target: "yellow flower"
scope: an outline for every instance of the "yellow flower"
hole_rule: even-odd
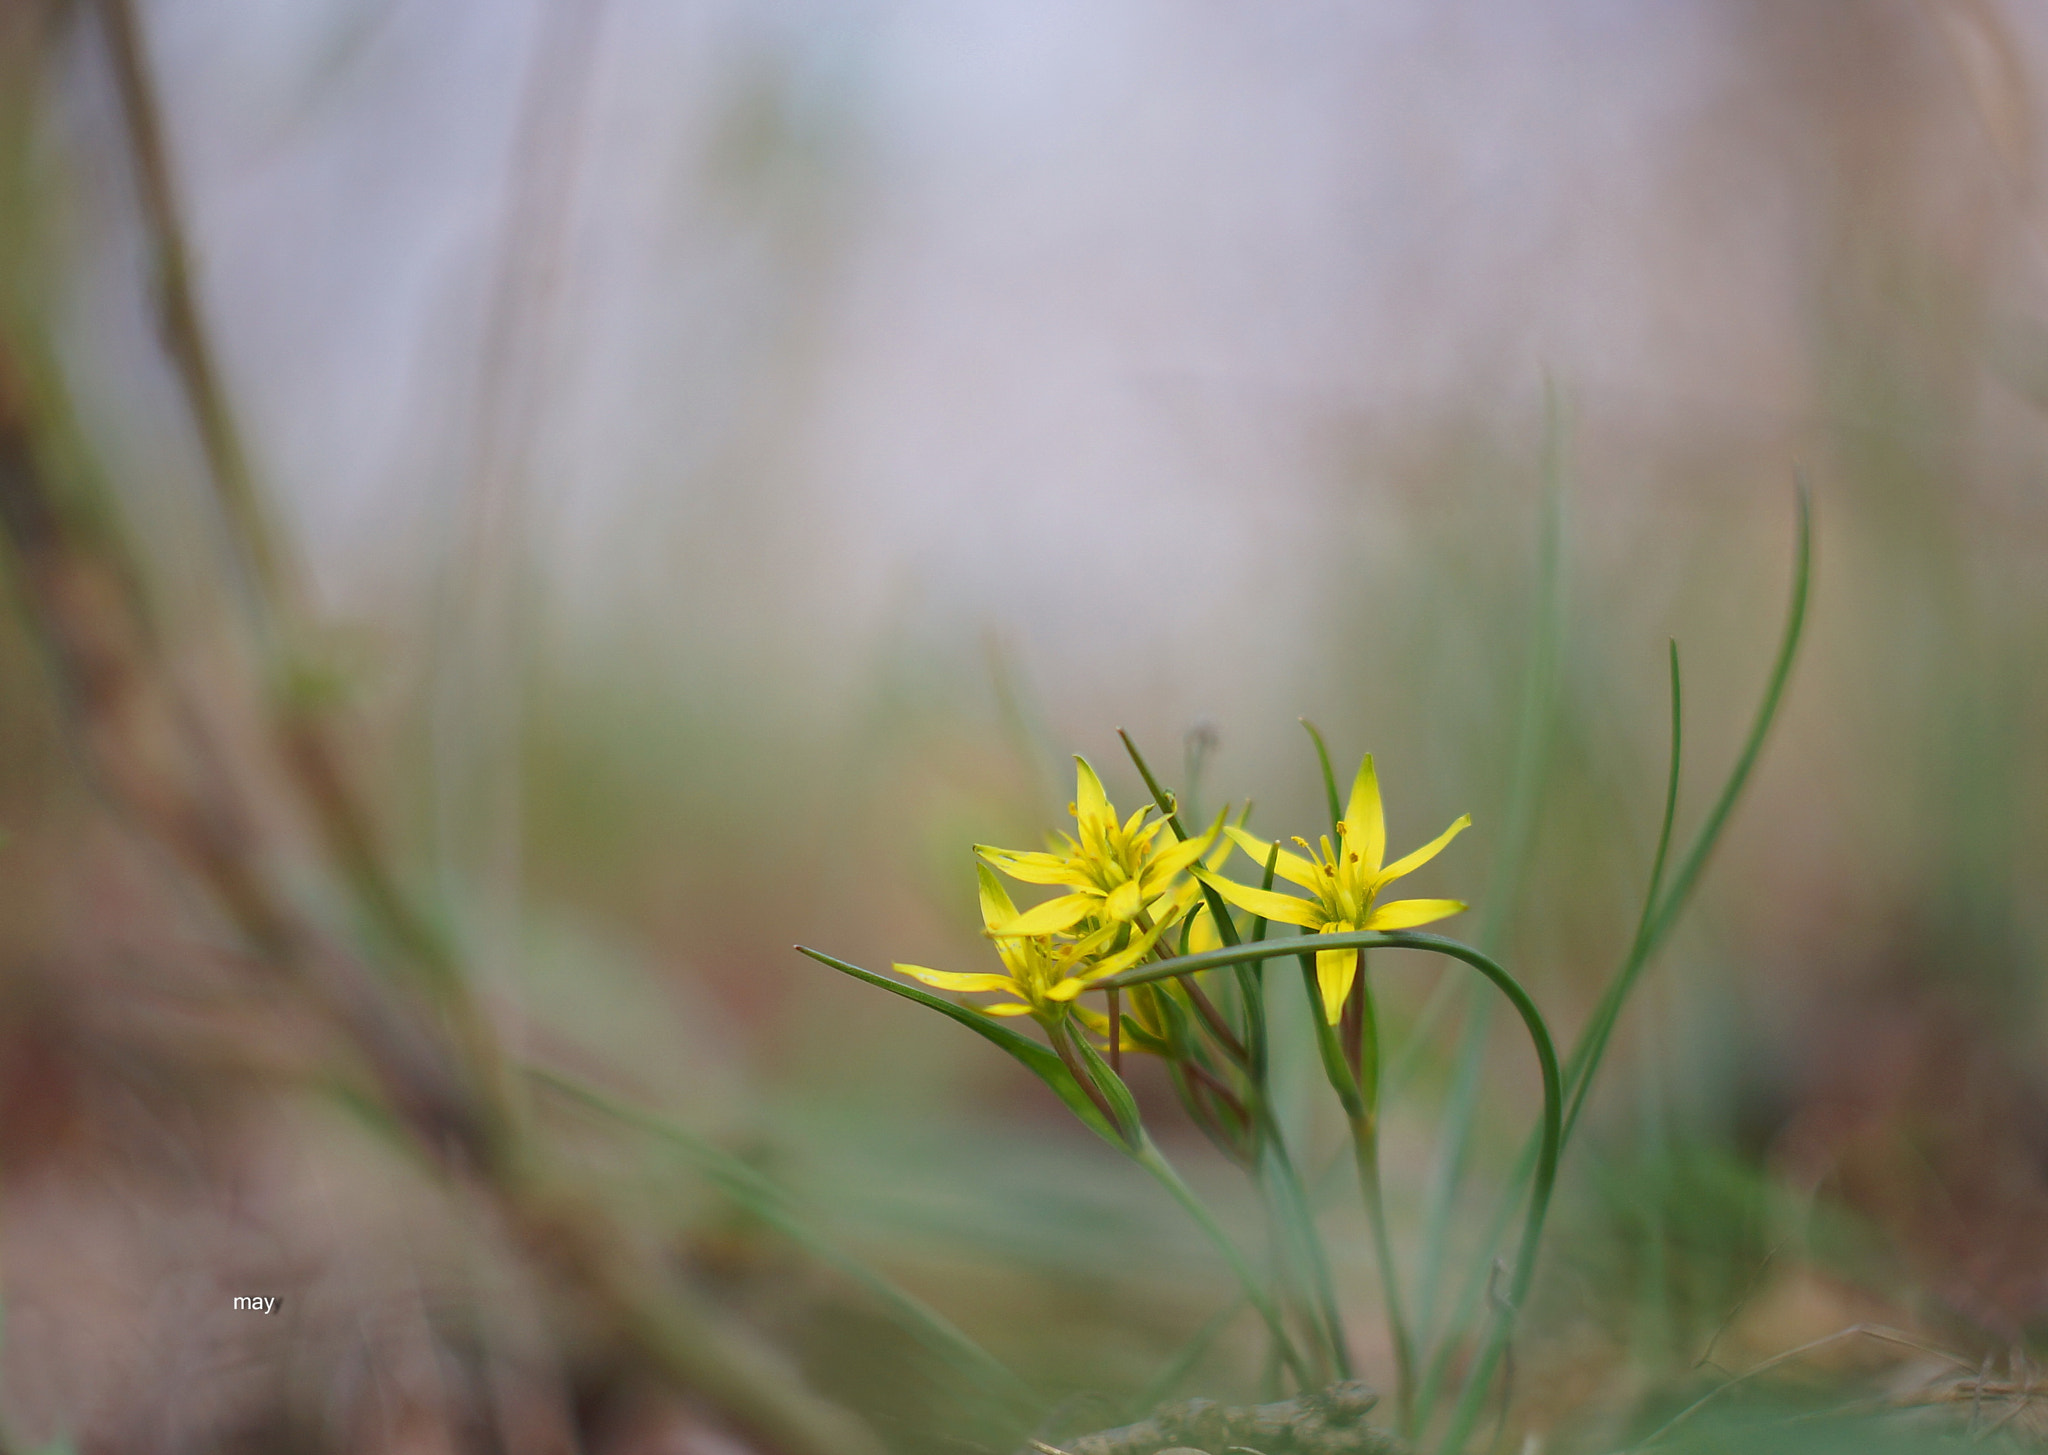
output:
[[[974,852],[989,865],[1019,882],[1066,887],[1070,892],[1039,905],[992,931],[1000,937],[1058,934],[1083,926],[1090,928],[1133,926],[1142,934],[1178,920],[1200,895],[1198,886],[1182,877],[1216,840],[1216,830],[1158,849],[1154,841],[1165,826],[1163,818],[1146,824],[1149,805],[1120,821],[1092,767],[1077,755],[1077,795],[1070,809],[1076,820],[1078,837],[1060,834],[1065,852],[1027,852],[977,845]]]
[[[1007,927],[1020,917],[1011,899],[988,866],[977,864],[981,911],[986,929],[1008,974],[957,973],[897,962],[894,969],[935,988],[962,993],[1003,992],[1012,1000],[975,1007],[990,1015],[1002,1017],[1030,1014],[1049,1025],[1072,1013],[1095,1031],[1107,1031],[1106,1017],[1070,1004],[1095,981],[1134,966],[1150,952],[1165,926],[1163,922],[1131,938],[1125,948],[1109,953],[1123,926],[1111,922],[1077,939],[1047,934],[1019,935]]]
[[[1255,914],[1322,933],[1413,928],[1464,911],[1464,902],[1444,899],[1401,900],[1376,905],[1376,896],[1387,883],[1409,873],[1431,859],[1471,822],[1463,815],[1432,843],[1384,867],[1385,833],[1383,810],[1372,757],[1367,754],[1358,770],[1334,852],[1328,835],[1321,838],[1319,850],[1298,837],[1294,840],[1310,857],[1277,851],[1274,873],[1313,894],[1307,899],[1244,886],[1196,871],[1228,901]],[[1318,951],[1316,964],[1324,1011],[1330,1023],[1336,1024],[1357,972],[1358,950]],[[1233,826],[1225,831],[1261,867],[1272,848]]]

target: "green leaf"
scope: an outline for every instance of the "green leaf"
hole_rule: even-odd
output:
[[[1324,738],[1314,724],[1304,717],[1300,722],[1311,738],[1317,755],[1325,791],[1332,835],[1337,834],[1336,825],[1342,816],[1338,788],[1332,764]]]
[[[1142,1138],[1142,1122],[1136,1102],[1126,1083],[1097,1051],[1084,1035],[1076,1033],[1069,1037],[1085,1070],[1111,1109],[1126,1147],[1136,1147]]]
[[[917,986],[866,969],[800,945],[798,952],[824,965],[942,1013],[1000,1048],[1047,1084],[1087,1127],[1121,1150],[1125,1146],[1115,1127],[1103,1116],[1054,1051],[994,1019],[972,1009],[941,998]]]

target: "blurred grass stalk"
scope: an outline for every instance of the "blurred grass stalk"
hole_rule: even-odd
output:
[[[211,897],[259,959],[309,998],[342,1031],[373,1072],[398,1130],[453,1185],[478,1193],[559,1297],[596,1321],[609,1358],[704,1399],[736,1427],[791,1455],[879,1455],[880,1443],[857,1419],[808,1390],[782,1362],[654,1269],[641,1266],[603,1208],[571,1188],[518,1118],[498,1041],[454,949],[406,896],[348,770],[335,708],[300,654],[309,622],[297,564],[278,533],[227,393],[196,295],[170,158],[137,15],[128,0],[101,0],[94,10],[114,73],[148,242],[165,349],[200,437],[263,670],[254,692],[285,783],[318,830],[326,864],[372,932],[358,948],[303,906],[278,873],[280,847],[263,826],[259,767],[232,752],[168,662],[150,614],[142,574],[118,528],[119,508],[96,480],[38,304],[36,205],[42,198],[29,161],[44,56],[58,40],[58,9],[14,6],[5,19],[10,102],[3,166],[15,209],[8,243],[8,336],[0,353],[0,523],[13,550],[16,588],[74,724],[83,764],[111,806],[162,847]],[[407,973],[394,981],[372,967],[380,959]]]
[[[1568,426],[1564,404],[1553,382],[1547,381],[1542,465],[1544,492],[1535,583],[1535,623],[1515,732],[1515,750],[1500,850],[1487,888],[1486,911],[1474,943],[1487,954],[1499,956],[1533,859],[1555,725],[1557,678],[1563,645],[1565,594],[1563,552]],[[1492,1006],[1482,987],[1470,986],[1464,991],[1463,1029],[1436,1144],[1422,1227],[1415,1314],[1420,1339],[1431,1340],[1449,1250],[1454,1208],[1470,1162]],[[1452,981],[1446,976],[1417,1021],[1389,1078],[1389,1094],[1398,1094],[1413,1073],[1437,1017],[1449,1003]],[[1404,1413],[1411,1434],[1415,1412],[1412,1403]]]
[[[1650,878],[1631,948],[1608,984],[1566,1061],[1564,1082],[1568,1103],[1563,1133],[1567,1143],[1629,994],[1675,927],[1749,779],[1777,717],[1805,627],[1812,574],[1812,511],[1810,493],[1802,476],[1798,482],[1794,557],[1789,603],[1778,650],[1750,730],[1708,814],[1695,835],[1668,887],[1661,880],[1676,813],[1682,749],[1682,691],[1676,642],[1670,648],[1672,740],[1664,812]],[[1532,1138],[1486,1231],[1449,1328],[1427,1372],[1417,1409],[1416,1429],[1423,1428],[1442,1390],[1462,1330],[1470,1328],[1481,1298],[1492,1285],[1492,1259],[1521,1190],[1541,1166]],[[1474,1427],[1504,1350],[1518,1300],[1497,1311],[1493,1332],[1464,1380],[1442,1447],[1446,1452],[1459,1450]]]

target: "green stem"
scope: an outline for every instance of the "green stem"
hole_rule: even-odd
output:
[[[1491,1027],[1492,1001],[1480,998],[1484,987],[1469,984],[1465,1024],[1461,1034],[1453,1078],[1445,1103],[1445,1122],[1455,1126],[1476,1120],[1484,1059],[1483,1052]],[[1461,1138],[1454,1146],[1441,1148],[1432,1173],[1423,1219],[1424,1228],[1442,1230],[1457,1207],[1460,1186],[1471,1162],[1471,1142]],[[1449,1240],[1443,1233],[1425,1243],[1415,1302],[1415,1319],[1424,1348],[1429,1347],[1433,1330],[1457,1328],[1457,1323],[1438,1324],[1437,1306],[1445,1279]],[[1418,1423],[1426,1418],[1430,1404],[1423,1402],[1414,1416]],[[1394,1095],[1399,1087],[1390,1071],[1387,1095]],[[1408,1050],[1412,1051],[1418,1043],[1411,1040]]]
[[[1311,738],[1317,755],[1327,803],[1328,814],[1333,836],[1337,833],[1336,825],[1342,815],[1337,783],[1332,764],[1324,738],[1314,724],[1304,717],[1300,722]]]
[[[1376,1115],[1348,1118],[1362,1202],[1366,1210],[1377,1261],[1380,1266],[1396,1368],[1396,1424],[1403,1427],[1414,1401],[1414,1348],[1395,1274],[1396,1268],[1382,1189]]]
[[[1744,746],[1722,790],[1664,896],[1646,937],[1652,946],[1662,942],[1687,902],[1757,762],[1777,714],[1802,637],[1810,591],[1812,544],[1812,507],[1810,493],[1802,479],[1797,492],[1796,567],[1786,625],[1770,679]]]
[[[1753,770],[1779,710],[1803,632],[1810,590],[1812,551],[1811,498],[1802,479],[1797,492],[1797,522],[1794,578],[1786,622],[1770,678],[1742,749],[1720,793],[1673,878],[1652,911],[1647,906],[1640,929],[1626,962],[1609,986],[1568,1062],[1576,1107],[1598,1066],[1626,998],[1648,963],[1670,933],[1698,881]],[[1677,774],[1675,757],[1667,797],[1667,824],[1675,807]],[[1679,707],[1674,650],[1673,713],[1676,720]],[[1674,747],[1680,739],[1674,725]]]
[[[1313,957],[1304,954],[1299,957],[1305,992],[1326,1074],[1346,1113],[1362,1200],[1374,1242],[1375,1258],[1380,1270],[1397,1373],[1397,1422],[1405,1417],[1413,1396],[1413,1345],[1403,1309],[1383,1197],[1378,1154],[1377,1115],[1377,1035],[1361,1035],[1361,1047],[1372,1045],[1372,1074],[1369,1080],[1362,1075],[1363,1065],[1353,1066],[1337,1030],[1326,1019]],[[1363,967],[1353,993],[1363,986]]]
[[[1357,1086],[1363,1114],[1348,1117],[1361,1194],[1382,1279],[1388,1328],[1396,1365],[1396,1424],[1405,1422],[1414,1394],[1415,1344],[1405,1308],[1384,1200],[1379,1151],[1379,1039],[1377,1018],[1362,951],[1354,991],[1358,1006],[1358,1041]]]
[[[1183,1180],[1150,1139],[1141,1132],[1138,1144],[1128,1154],[1170,1193],[1215,1245],[1240,1283],[1246,1297],[1265,1323],[1283,1360],[1303,1389],[1311,1388],[1314,1379],[1289,1336],[1276,1306],[1243,1256],[1203,1202]]]
[[[1585,1098],[1628,993],[1669,934],[1746,783],[1778,713],[1803,632],[1809,602],[1812,561],[1812,511],[1810,495],[1803,478],[1798,481],[1796,544],[1791,597],[1779,649],[1749,734],[1709,817],[1696,835],[1674,884],[1659,899],[1655,871],[1635,941],[1566,1061],[1566,1084],[1572,1093],[1572,1126]],[[1502,1203],[1498,1205],[1482,1249],[1497,1247],[1511,1214],[1512,1200],[1531,1175],[1537,1148],[1526,1143]],[[1673,653],[1673,759],[1669,773],[1660,848],[1667,846],[1677,802],[1680,699],[1675,648]],[[1476,1307],[1485,1281],[1477,1268],[1460,1301],[1454,1327],[1463,1325]],[[1422,1398],[1426,1408],[1446,1369],[1452,1349],[1448,1343],[1440,1348],[1425,1379]]]
[[[1343,1049],[1337,1030],[1326,1019],[1313,954],[1299,954],[1298,958],[1316,1037],[1317,1046],[1327,1078],[1349,1118],[1366,1115],[1361,1093]]]
[[[1353,1367],[1325,1247],[1314,1220],[1311,1203],[1271,1109],[1268,1075],[1270,1064],[1262,981],[1246,962],[1236,964],[1246,1025],[1242,1059],[1263,1140],[1275,1154],[1271,1164],[1283,1183],[1273,1198],[1274,1206],[1286,1210],[1295,1239],[1307,1260],[1334,1366],[1348,1378]],[[1177,841],[1188,838],[1173,795],[1161,785],[1129,733],[1119,728],[1118,735]],[[1231,912],[1217,891],[1204,883],[1203,894],[1226,950],[1241,943]],[[1277,862],[1278,843],[1269,851],[1263,883],[1270,890]],[[1255,918],[1251,926],[1252,941],[1262,941],[1268,928],[1264,918]],[[1263,1179],[1268,1159],[1260,1158],[1254,1177]],[[1181,957],[1172,963],[1185,964],[1196,957]],[[1192,974],[1184,983],[1194,985]]]
[[[1670,699],[1670,748],[1665,801],[1659,835],[1641,913],[1624,968],[1603,997],[1585,1033],[1567,1061],[1566,1083],[1569,1099],[1565,1121],[1565,1135],[1569,1140],[1591,1085],[1591,1070],[1602,1054],[1628,988],[1654,948],[1652,934],[1675,819],[1681,776],[1682,748],[1682,682],[1677,642],[1669,641]]]
[[[1339,1378],[1351,1379],[1354,1372],[1327,1254],[1316,1226],[1307,1193],[1269,1104],[1261,1096],[1256,1108],[1267,1163],[1271,1164],[1270,1182],[1273,1188],[1276,1213],[1281,1215],[1306,1263],[1333,1365]]]
[[[1564,632],[1563,537],[1567,420],[1556,388],[1546,380],[1546,414],[1542,462],[1544,497],[1536,567],[1536,615],[1517,716],[1515,749],[1501,836],[1475,943],[1488,954],[1499,954],[1534,853],[1555,715],[1552,706]],[[1488,1038],[1491,1004],[1474,993],[1467,996],[1465,1024],[1456,1053],[1451,1093],[1442,1116],[1426,1215],[1423,1219],[1417,1318],[1424,1339],[1429,1338],[1450,1244],[1452,1216],[1471,1157],[1478,1112],[1478,1091]],[[1397,1087],[1412,1069],[1428,1027],[1418,1024],[1403,1051]],[[1416,1427],[1425,1422],[1431,1411],[1427,1404],[1408,1412]]]
[[[1477,1418],[1484,1393],[1505,1352],[1514,1321],[1532,1283],[1544,1224],[1554,1186],[1562,1136],[1562,1087],[1554,1041],[1538,1008],[1517,980],[1489,956],[1458,941],[1426,933],[1353,931],[1316,936],[1317,950],[1390,948],[1424,950],[1456,958],[1482,973],[1500,989],[1520,1015],[1539,1062],[1544,1101],[1534,1178],[1530,1187],[1524,1230],[1510,1281],[1506,1306],[1476,1361],[1454,1415],[1445,1450],[1460,1446]],[[1106,983],[1130,985],[1231,964],[1252,963],[1300,951],[1297,940],[1237,946],[1130,970]],[[1319,1036],[1328,1041],[1327,1028],[1318,1012]]]

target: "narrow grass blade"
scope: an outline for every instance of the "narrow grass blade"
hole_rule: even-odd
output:
[[[1673,927],[1747,781],[1777,715],[1802,636],[1809,603],[1812,565],[1812,515],[1810,495],[1802,478],[1798,485],[1794,569],[1787,615],[1778,650],[1748,737],[1705,823],[1695,837],[1676,877],[1660,898],[1647,896],[1641,929],[1566,1061],[1566,1082],[1574,1113],[1582,1106],[1628,994]],[[1451,1328],[1468,1326],[1482,1298],[1490,1252],[1504,1235],[1515,1198],[1535,1167],[1536,1148],[1526,1145],[1481,1247],[1486,1254],[1461,1294]],[[1420,1403],[1426,1408],[1447,1373],[1453,1346],[1448,1340],[1439,1349],[1425,1377]],[[1678,767],[1675,752],[1666,792],[1666,826],[1660,833],[1660,845],[1668,839],[1670,818],[1675,814]],[[1674,649],[1674,715],[1680,704]],[[1674,750],[1681,746],[1679,731],[1674,725]]]
[[[1269,1063],[1261,981],[1246,965],[1238,965],[1240,996],[1246,1010],[1246,1070],[1251,1083],[1254,1112],[1268,1156],[1262,1158],[1256,1175],[1277,1184],[1268,1200],[1282,1216],[1292,1243],[1307,1264],[1332,1363],[1343,1377],[1350,1377],[1352,1366],[1327,1254],[1313,1216],[1312,1205],[1272,1110],[1267,1075]],[[1187,838],[1173,795],[1160,784],[1131,736],[1121,728],[1117,731],[1161,813],[1179,840]],[[1204,897],[1226,949],[1242,943],[1229,909],[1217,891],[1204,883]],[[1278,849],[1277,843],[1269,853],[1263,885],[1270,890]],[[1262,918],[1252,924],[1253,939],[1263,939],[1267,925]],[[1172,963],[1184,964],[1194,957],[1184,956]]]
[[[1597,1007],[1588,1029],[1595,1032],[1591,1038],[1583,1037],[1567,1062],[1566,1080],[1568,1099],[1564,1133],[1569,1140],[1592,1083],[1592,1075],[1620,1010],[1620,1003],[1647,958],[1674,825],[1680,787],[1683,743],[1682,682],[1678,646],[1674,639],[1669,644],[1671,742],[1664,809],[1647,889],[1628,961]]]
[[[999,1047],[1047,1084],[1083,1123],[1120,1150],[1127,1150],[1112,1121],[1096,1105],[1055,1051],[980,1013],[937,996],[920,987],[873,972],[806,947],[795,946],[798,951],[813,960],[944,1014]]]
[[[1305,1390],[1313,1385],[1313,1377],[1288,1333],[1277,1309],[1245,1259],[1211,1212],[1148,1138],[1130,1155],[1156,1179],[1183,1207],[1223,1255],[1247,1298],[1263,1319],[1287,1367]]]
[[[1317,727],[1305,717],[1300,722],[1312,740],[1317,755],[1326,796],[1327,808],[1333,836],[1337,833],[1336,825],[1342,816],[1342,811],[1337,783],[1331,759],[1324,739]]]
[[[1475,944],[1490,955],[1499,955],[1533,856],[1555,721],[1554,698],[1564,633],[1563,555],[1566,421],[1558,391],[1546,380],[1546,419],[1542,463],[1544,496],[1536,564],[1536,614],[1517,717],[1514,754],[1502,832]],[[1416,1317],[1425,1338],[1432,1325],[1460,1191],[1471,1160],[1471,1146],[1479,1105],[1478,1090],[1490,1025],[1492,1001],[1475,993],[1466,996],[1465,1028],[1456,1055],[1451,1092],[1439,1126],[1430,1190],[1423,1225]],[[1417,1023],[1396,1064],[1402,1084],[1416,1066],[1430,1026]]]
[[[1172,793],[1162,786],[1132,738],[1124,729],[1118,728],[1118,734],[1160,812],[1178,841],[1186,841],[1188,834],[1179,817],[1177,802]],[[1204,884],[1204,898],[1220,936],[1226,946],[1238,944],[1239,937],[1228,907],[1216,891]]]
[[[1507,1294],[1510,1309],[1520,1307],[1531,1281],[1556,1174],[1562,1131],[1562,1084],[1554,1040],[1539,1009],[1519,981],[1485,953],[1456,940],[1421,932],[1354,931],[1317,936],[1317,949],[1384,948],[1425,950],[1460,960],[1490,979],[1508,999],[1522,1019],[1538,1061],[1544,1100],[1523,1234]],[[1239,963],[1256,963],[1280,956],[1300,953],[1298,939],[1222,948],[1164,964],[1138,967],[1106,982],[1125,986],[1149,983],[1169,976]],[[1502,1317],[1474,1367],[1473,1379],[1483,1386],[1503,1354],[1513,1320]],[[1459,1419],[1469,1415],[1461,1403]]]
[[[579,1080],[548,1069],[527,1066],[524,1073],[553,1092],[665,1144],[705,1174],[735,1203],[873,1296],[929,1348],[1023,1413],[1037,1410],[1044,1403],[1038,1393],[946,1317],[878,1271],[825,1238],[796,1214],[797,1199],[747,1162],[666,1117],[629,1104]]]
[[[1791,598],[1776,659],[1751,729],[1719,795],[1655,908],[1644,916],[1643,926],[1623,966],[1605,992],[1568,1063],[1574,1099],[1581,1102],[1596,1072],[1625,1001],[1641,973],[1670,933],[1690,897],[1750,777],[1777,716],[1803,634],[1810,591],[1812,552],[1811,497],[1802,479],[1797,492],[1797,529]],[[1667,805],[1675,807],[1675,794],[1667,789]]]

